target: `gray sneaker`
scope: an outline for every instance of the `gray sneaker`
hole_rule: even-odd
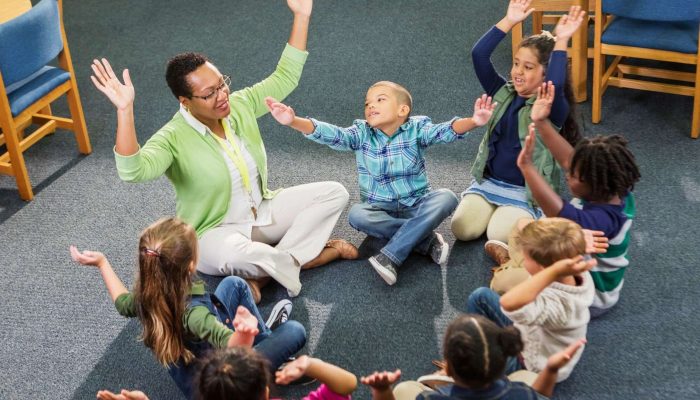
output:
[[[434,231],[434,239],[431,245],[429,250],[429,254],[431,258],[436,264],[443,265],[447,262],[450,250],[449,244],[445,241],[442,235]]]
[[[388,285],[395,285],[397,278],[397,273],[396,269],[397,267],[388,257],[381,253],[368,258],[371,265],[374,269],[380,276]]]
[[[287,299],[283,299],[278,302],[273,308],[265,324],[270,330],[274,330],[282,324],[288,320],[292,310],[292,302]]]

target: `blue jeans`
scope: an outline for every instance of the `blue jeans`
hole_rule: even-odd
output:
[[[295,354],[305,345],[306,335],[304,327],[297,321],[289,320],[272,331],[267,327],[254,301],[249,287],[243,279],[231,275],[221,281],[214,293],[219,300],[224,304],[230,315],[225,315],[223,310],[218,313],[223,323],[227,319],[233,320],[238,306],[242,306],[248,309],[258,320],[259,333],[254,339],[254,349],[264,356],[269,360],[271,369],[275,370],[291,356]]]
[[[458,197],[448,189],[438,189],[427,193],[412,206],[405,206],[398,201],[375,203],[360,203],[353,205],[349,212],[349,223],[352,227],[369,235],[378,238],[388,240],[387,244],[382,248],[381,252],[397,265],[401,265],[413,250],[423,255],[428,253],[433,240],[433,231],[454,211],[458,204]]]
[[[513,322],[502,312],[500,304],[500,296],[495,292],[489,288],[485,287],[481,287],[474,290],[469,296],[467,302],[467,312],[471,314],[478,314],[492,321],[501,327],[513,326]],[[526,369],[525,366],[518,357],[509,357],[506,363],[506,368],[505,373],[506,375],[522,369]]]

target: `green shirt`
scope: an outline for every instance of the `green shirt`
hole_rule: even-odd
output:
[[[231,178],[219,146],[211,135],[202,135],[188,124],[179,111],[171,120],[151,137],[137,153],[126,157],[115,152],[116,168],[121,179],[128,182],[141,182],[155,179],[165,174],[174,186],[177,198],[176,215],[193,226],[199,237],[205,232],[221,223],[227,213],[231,199]],[[263,198],[269,199],[277,192],[269,190],[267,184],[268,177],[266,153],[256,119],[268,112],[264,99],[268,96],[281,100],[290,94],[298,84],[308,53],[287,44],[275,71],[264,80],[252,86],[232,93],[229,98],[231,109],[229,122],[252,156],[258,169]]]
[[[207,341],[216,348],[226,348],[233,331],[227,327],[213,314],[204,306],[187,307],[183,319],[183,323],[186,335],[198,339]],[[137,308],[135,302],[135,296],[131,293],[125,293],[117,297],[115,302],[115,306],[120,315],[131,318],[137,317]],[[202,295],[206,294],[205,286],[203,281],[198,281],[193,283],[190,292],[191,295]]]

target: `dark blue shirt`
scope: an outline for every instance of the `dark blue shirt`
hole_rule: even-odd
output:
[[[611,239],[617,236],[623,226],[628,218],[623,212],[625,205],[624,201],[619,205],[600,203],[596,203],[584,202],[581,209],[580,209],[569,203],[565,203],[558,216],[564,218],[574,221],[579,224],[583,229],[598,230],[605,232],[605,237]]]
[[[525,104],[528,98],[517,96],[510,104],[500,120],[494,128],[489,139],[489,154],[486,166],[486,172],[487,176],[501,181],[520,186],[525,186],[524,178],[516,163],[521,147],[518,129],[518,112]],[[472,50],[472,57],[476,74],[483,88],[489,96],[493,96],[507,81],[495,70],[490,58],[495,48],[507,34],[494,26],[476,43]],[[550,56],[544,80],[553,82],[555,86],[555,98],[549,118],[555,125],[562,126],[565,121],[569,111],[569,106],[564,94],[564,85],[566,81],[567,57],[566,51],[553,51]]]
[[[429,391],[419,394],[415,400],[447,400],[454,399],[477,400],[524,400],[547,399],[547,398],[539,394],[533,389],[525,384],[520,382],[511,382],[506,378],[502,378],[486,388],[475,390],[455,385],[451,385],[440,388],[438,392]]]

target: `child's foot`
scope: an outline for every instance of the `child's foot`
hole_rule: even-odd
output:
[[[274,330],[278,327],[283,324],[288,320],[292,310],[292,302],[287,299],[283,299],[278,302],[273,308],[265,324],[270,330]]]
[[[497,266],[501,266],[510,260],[509,252],[509,248],[507,244],[503,242],[496,240],[492,239],[487,241],[484,246],[484,249],[486,253],[492,260],[496,262]]]
[[[376,255],[369,258],[369,262],[374,269],[380,276],[388,285],[395,285],[397,278],[397,267],[388,257],[381,253]]]
[[[342,259],[347,259],[352,260],[357,259],[359,255],[359,251],[354,245],[343,239],[332,239],[327,242],[325,247],[330,247],[336,249]]]
[[[431,258],[436,264],[441,265],[445,264],[447,262],[450,250],[449,244],[445,241],[442,235],[434,231],[434,239],[429,249],[429,254]]]

